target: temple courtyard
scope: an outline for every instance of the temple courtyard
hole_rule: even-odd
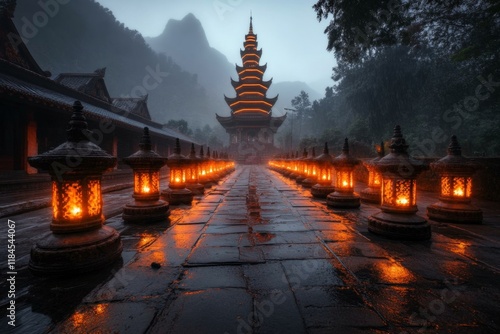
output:
[[[30,247],[48,231],[52,213],[49,207],[3,217],[2,234],[7,234],[7,218],[16,223],[16,328],[2,321],[0,332],[33,333],[385,333],[498,333],[500,308],[500,210],[495,202],[475,202],[483,209],[484,219],[481,225],[463,225],[432,222],[432,237],[430,241],[402,241],[386,239],[368,232],[367,217],[379,211],[376,205],[362,204],[359,210],[332,210],[321,200],[313,199],[307,189],[262,165],[242,165],[201,196],[197,196],[191,205],[172,206],[169,222],[145,225],[124,223],[121,217],[122,206],[131,199],[131,185],[117,180],[104,195],[104,212],[107,224],[120,232],[124,248],[121,261],[102,271],[71,278],[46,278],[33,276],[28,269]],[[436,201],[435,193],[418,192],[419,215],[425,215],[426,206]],[[22,200],[13,196],[11,200],[22,210]],[[15,204],[7,205],[4,197],[1,208],[13,208]],[[6,268],[6,257],[2,257],[2,267]],[[2,290],[9,287],[4,280]],[[2,310],[8,306],[4,298]]]

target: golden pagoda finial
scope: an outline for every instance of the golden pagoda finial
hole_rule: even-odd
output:
[[[249,33],[252,34],[253,34],[253,30],[252,17],[252,11],[250,17],[250,22]]]

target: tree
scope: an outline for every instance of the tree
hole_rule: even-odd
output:
[[[189,128],[188,123],[186,120],[180,119],[182,120],[169,120],[164,126],[170,129],[172,129],[186,135],[191,136],[193,133],[192,129]]]
[[[295,110],[295,115],[291,117],[295,117],[295,123],[298,130],[297,132],[299,141],[301,139],[304,125],[307,134],[308,130],[308,121],[311,116],[311,104],[308,93],[302,90],[299,95],[292,99],[291,103]]]
[[[430,47],[443,56],[450,57],[455,60],[468,62],[470,67],[479,68],[483,73],[497,71],[500,67],[498,50],[500,43],[500,8],[498,0],[431,0],[415,1],[393,0],[363,1],[339,0],[319,0],[313,7],[317,14],[318,20],[326,19],[332,14],[332,19],[325,32],[328,36],[328,51],[334,51],[339,63],[351,64],[361,62],[374,55],[383,47],[398,45],[405,45],[417,50],[423,48]]]

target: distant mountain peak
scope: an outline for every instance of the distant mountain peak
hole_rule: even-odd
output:
[[[181,36],[185,39],[191,41],[188,43],[195,43],[201,47],[208,48],[210,47],[204,30],[201,23],[194,14],[190,13],[180,20],[173,19],[169,19],[162,34],[156,38],[158,38],[161,40],[174,41],[177,43],[182,42],[177,39]],[[188,41],[183,42],[187,44]]]

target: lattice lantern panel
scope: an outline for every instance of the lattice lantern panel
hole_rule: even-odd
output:
[[[343,189],[347,190],[353,188],[353,175],[352,171],[336,171],[336,187],[341,190]]]
[[[472,191],[471,192],[472,184],[472,177],[456,176],[441,176],[441,196],[444,197],[460,199],[470,199]]]
[[[375,171],[376,170],[371,170],[369,171],[369,175],[368,186],[370,187],[377,188],[381,186],[381,174]]]
[[[416,205],[416,181],[413,179],[384,179],[382,186],[382,205],[388,206],[392,206],[402,208],[407,207],[411,207]]]
[[[159,192],[159,171],[146,171],[142,172],[136,171],[134,174],[134,193],[137,194],[147,195],[148,194],[155,194]]]
[[[330,184],[332,180],[331,167],[325,166],[324,166],[319,169],[319,182],[327,184]]]

